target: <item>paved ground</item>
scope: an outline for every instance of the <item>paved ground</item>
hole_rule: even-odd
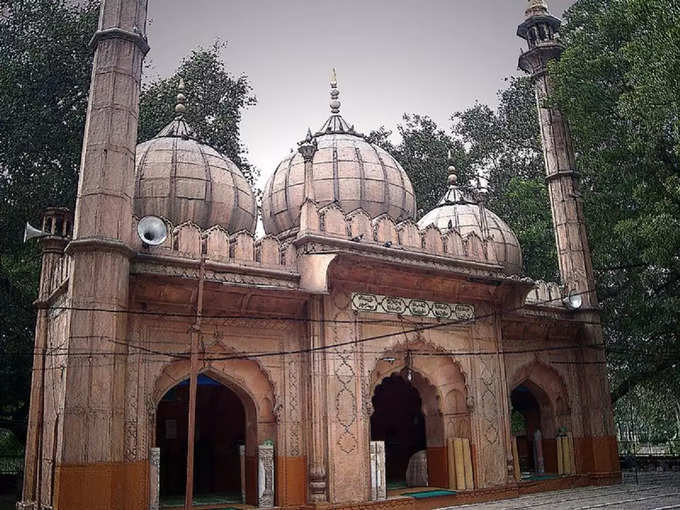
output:
[[[543,493],[526,496],[514,499],[495,502],[449,507],[452,510],[462,509],[509,510],[531,509],[536,508],[542,510],[588,510],[593,509],[616,510],[665,510],[680,509],[680,473],[639,473],[637,483],[634,473],[624,475],[624,484],[605,487],[590,487]]]

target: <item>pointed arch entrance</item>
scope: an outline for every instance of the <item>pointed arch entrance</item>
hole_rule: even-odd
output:
[[[449,487],[449,478],[447,452],[447,439],[464,438],[471,439],[471,408],[465,374],[459,364],[453,357],[446,355],[433,344],[418,339],[407,343],[397,343],[376,356],[375,364],[369,374],[371,397],[377,396],[380,385],[388,378],[398,377],[407,382],[415,391],[420,401],[420,408],[424,421],[427,474],[428,485],[434,487]],[[379,410],[376,406],[372,411],[373,416]],[[372,438],[374,433],[370,429],[368,437]],[[378,419],[371,417],[371,425]],[[410,381],[407,375],[411,372]],[[376,402],[372,400],[373,407]],[[421,416],[416,414],[418,420]]]
[[[400,374],[394,374],[384,378],[376,388],[372,399],[373,413],[370,418],[370,433],[371,441],[385,441],[386,475],[388,487],[407,486],[407,470],[411,457],[418,452],[426,450],[427,443],[426,434],[425,416],[422,409],[422,400],[419,392],[411,382]]]
[[[244,478],[240,458],[240,447],[246,444],[246,428],[245,409],[238,395],[230,389],[212,378],[202,374],[197,379],[196,428],[194,439],[194,465],[193,496],[195,504],[241,503]],[[160,498],[162,507],[184,501],[187,459],[189,380],[186,379],[167,391],[159,403],[156,412],[156,446],[160,448]]]
[[[571,417],[568,404],[569,400],[565,382],[555,369],[540,362],[536,361],[516,369],[510,381],[511,419],[511,432],[517,445],[519,467],[524,476],[530,476],[538,472],[558,473],[557,435],[560,431],[571,432]]]
[[[203,366],[198,373],[196,391],[195,429],[193,438],[192,477],[188,473],[189,447],[188,419],[189,415],[190,369],[187,360],[170,363],[159,375],[155,383],[154,399],[156,404],[152,433],[153,445],[160,449],[160,491],[164,501],[175,504],[184,500],[187,491],[182,486],[193,480],[192,508],[203,508],[206,504],[226,507],[244,502],[250,505],[258,505],[263,495],[258,483],[261,475],[258,471],[258,445],[269,442],[277,443],[277,428],[273,409],[275,400],[274,386],[268,375],[257,362],[246,359],[227,359],[212,362]],[[169,429],[170,436],[178,436],[174,448],[165,438]],[[177,421],[166,424],[166,419]],[[276,483],[270,488],[275,493]]]

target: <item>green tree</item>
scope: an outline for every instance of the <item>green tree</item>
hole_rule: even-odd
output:
[[[30,386],[35,315],[32,304],[36,296],[41,254],[35,243],[22,244],[22,232],[26,221],[39,225],[41,213],[48,206],[74,207],[93,57],[89,42],[97,26],[99,6],[98,1],[73,2],[66,0],[0,0],[0,119],[0,231],[3,237],[0,249],[0,377],[3,381],[0,393],[0,427],[10,428],[19,438],[24,438]],[[245,158],[245,151],[239,141],[239,124],[242,110],[255,103],[247,77],[232,78],[219,58],[220,43],[210,48],[196,50],[182,62],[177,72],[170,78],[157,80],[144,87],[140,107],[140,140],[152,137],[172,119],[179,75],[186,79],[189,109],[186,116],[200,138],[237,162],[251,180],[255,171]]]
[[[369,139],[391,153],[406,170],[414,186],[420,216],[434,207],[444,194],[447,184],[447,168],[452,162],[461,184],[477,186],[477,176],[487,183],[486,205],[508,223],[518,236],[524,255],[525,273],[536,279],[555,280],[558,276],[549,202],[544,181],[543,157],[540,142],[535,100],[531,84],[528,79],[511,79],[508,87],[499,92],[499,106],[497,110],[478,103],[463,111],[453,114],[451,130],[446,132],[427,116],[404,115],[403,122],[396,128],[400,141],[396,145],[390,141],[392,133],[383,127],[371,133]],[[446,160],[449,150],[452,155],[453,162]]]
[[[172,118],[180,78],[184,79],[186,86],[184,93],[187,98],[187,109],[185,117],[200,140],[228,157],[237,165],[252,185],[259,173],[247,160],[245,147],[240,141],[240,123],[243,110],[256,104],[256,100],[252,93],[252,87],[245,74],[235,78],[226,69],[220,53],[227,43],[217,42],[212,47],[196,49],[184,59],[175,73],[170,77],[158,79],[144,86],[140,98],[140,126],[138,138],[140,142],[148,140],[157,134]]]
[[[66,2],[51,0],[26,0],[19,2],[0,1],[6,15],[0,19],[0,183],[0,230],[3,234],[0,258],[0,377],[4,389],[0,393],[0,425],[11,430],[21,439],[25,434],[32,361],[33,333],[35,317],[31,302],[35,299],[40,266],[40,252],[34,244],[20,244],[25,220],[38,225],[42,209],[51,205],[72,205],[75,197],[92,61],[88,44],[97,22],[97,6],[94,1],[67,8]]]
[[[675,0],[579,0],[566,13],[567,23],[562,34],[567,47],[560,61],[553,64],[550,70],[556,88],[554,100],[567,116],[578,153],[577,165],[582,177],[583,193],[595,267],[619,268],[598,273],[598,283],[611,365],[612,399],[615,403],[638,386],[662,391],[670,380],[680,378],[680,252],[680,7]]]
[[[510,78],[508,87],[498,92],[498,110],[479,103],[452,116],[454,136],[466,147],[466,161],[472,175],[482,175],[488,183],[487,206],[509,224],[518,237],[524,256],[524,272],[532,278],[554,281],[559,278],[549,202],[544,180],[545,172],[533,85],[528,78]]]
[[[461,143],[457,141],[443,130],[429,117],[415,114],[404,114],[402,118],[403,122],[396,127],[400,140],[399,145],[393,145],[389,139],[392,133],[383,127],[369,134],[368,140],[381,146],[397,159],[407,173],[413,185],[418,209],[418,218],[435,207],[444,194],[447,185],[448,167],[454,164],[461,182],[467,182],[471,176],[467,170],[464,160],[465,151]],[[447,160],[450,151],[452,161]]]

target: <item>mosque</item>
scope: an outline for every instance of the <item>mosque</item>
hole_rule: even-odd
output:
[[[310,132],[276,168],[264,191],[260,215],[266,236],[255,237],[258,211],[254,192],[235,164],[197,138],[183,116],[185,97],[178,93],[177,115],[155,138],[137,145],[138,100],[143,59],[149,47],[140,27],[146,27],[146,0],[103,0],[99,28],[93,39],[95,54],[76,210],[50,209],[45,213],[40,242],[43,254],[23,495],[18,510],[218,509],[255,507],[421,509],[511,497],[530,492],[619,482],[620,473],[594,279],[568,126],[558,110],[545,106],[552,87],[545,66],[564,50],[559,38],[560,20],[551,15],[544,0],[530,0],[517,34],[529,43],[518,64],[535,82],[561,283],[536,282],[522,275],[522,249],[510,227],[451,171],[439,204],[416,221],[415,194],[407,173],[391,155],[370,142],[342,117],[337,81],[331,83],[330,116],[317,132]]]

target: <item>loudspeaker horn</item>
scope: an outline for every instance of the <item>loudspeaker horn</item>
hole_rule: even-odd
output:
[[[575,293],[571,292],[566,296],[562,300],[564,304],[569,310],[574,311],[580,309],[583,303],[582,295],[579,293]]]
[[[144,216],[139,222],[137,230],[139,237],[145,245],[156,246],[163,244],[167,238],[168,234],[167,226],[163,220],[156,216]]]
[[[49,233],[36,228],[32,226],[27,222],[25,227],[24,236],[23,242],[26,243],[30,239],[44,237],[50,235]]]

